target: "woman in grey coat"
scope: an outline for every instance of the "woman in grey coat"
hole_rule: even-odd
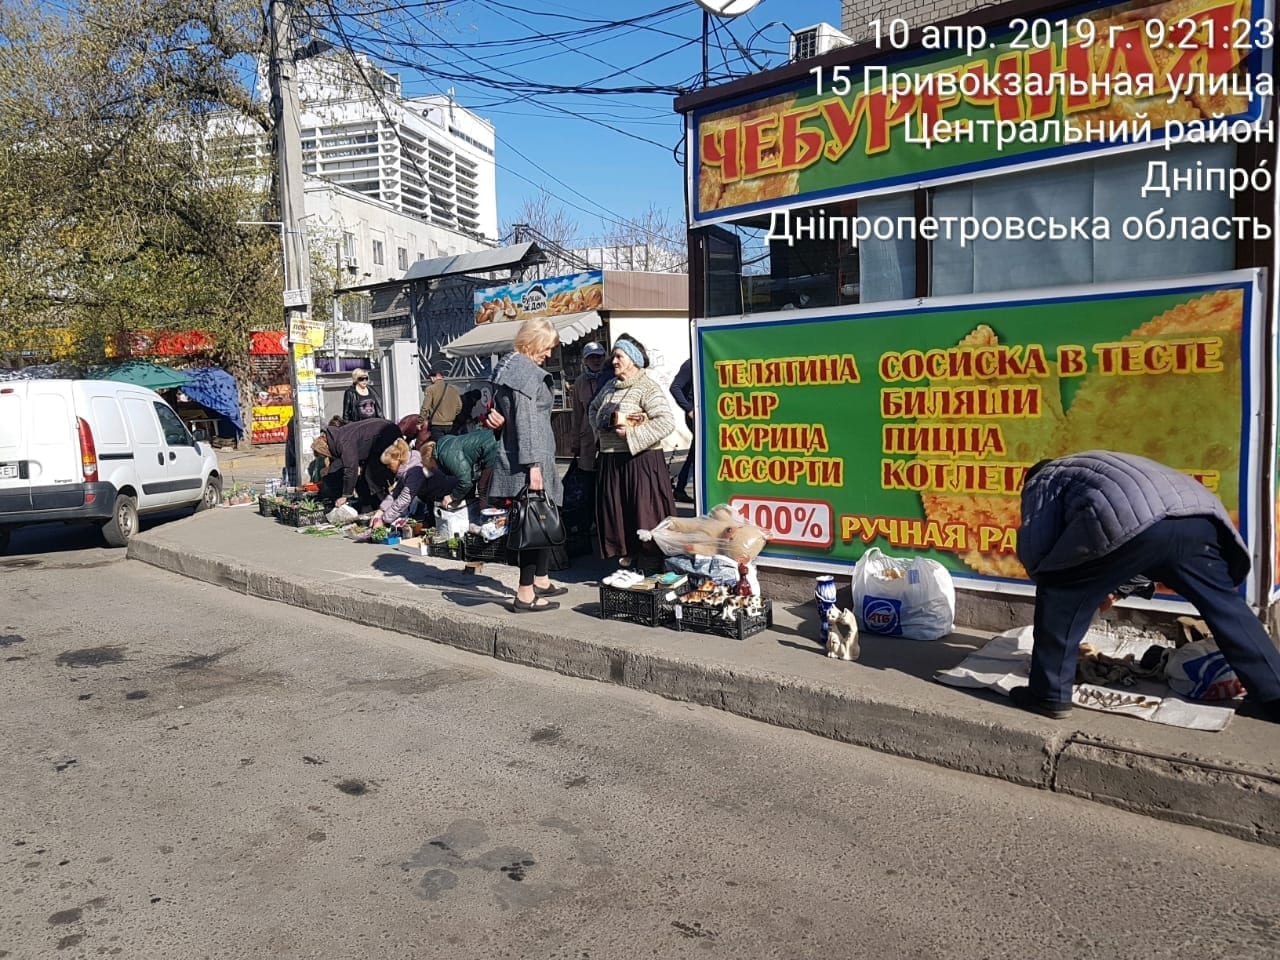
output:
[[[495,426],[501,424],[498,453],[488,497],[492,498],[515,498],[524,491],[545,491],[547,498],[558,505],[562,499],[561,482],[555,460],[555,439],[551,423],[553,378],[541,367],[558,343],[558,333],[551,322],[541,317],[524,321],[514,339],[514,351],[501,359],[493,375],[494,393]],[[515,612],[548,611],[560,605],[547,599],[567,593],[567,588],[553,586],[548,576],[551,548],[520,552],[516,558],[520,571],[519,587],[512,608]]]

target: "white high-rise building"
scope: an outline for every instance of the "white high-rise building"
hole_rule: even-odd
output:
[[[349,58],[318,57],[298,64],[304,172],[389,204],[398,211],[424,218],[435,225],[492,241],[498,238],[494,125],[441,94],[404,99],[399,76],[383,70],[362,57],[354,65]]]

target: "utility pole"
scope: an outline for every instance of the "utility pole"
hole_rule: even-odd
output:
[[[291,0],[270,0],[268,9],[270,37],[269,74],[284,267],[284,314],[290,357],[290,377],[293,396],[293,440],[298,484],[302,483],[307,460],[306,455],[321,428],[321,403],[310,330],[314,327],[309,317],[310,295],[309,251],[303,223],[304,209],[301,138],[291,20]]]

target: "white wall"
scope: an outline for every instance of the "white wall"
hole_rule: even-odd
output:
[[[409,267],[417,260],[489,249],[489,245],[466,235],[445,229],[413,216],[399,212],[392,206],[319,179],[307,177],[305,188],[306,228],[313,250],[318,242],[325,244],[327,261],[336,264],[343,231],[354,234],[357,266],[354,270],[339,265],[339,286],[354,286],[399,279],[405,274],[397,259],[397,250],[402,247],[406,250]],[[372,243],[376,240],[383,242],[384,264],[374,264]]]

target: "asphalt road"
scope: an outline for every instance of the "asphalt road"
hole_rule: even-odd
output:
[[[107,562],[126,559],[126,549],[106,547],[98,526],[86,523],[41,523],[12,529],[9,547],[0,557],[0,578],[5,570],[19,567],[68,568],[86,566],[97,566]],[[192,516],[190,507],[140,517],[139,530],[145,531],[162,524]]]
[[[705,709],[502,663],[227,592],[126,561],[83,568],[0,566],[0,957],[249,958],[754,958],[1274,958],[1280,950],[1280,851],[1079,801],[886,756]]]

